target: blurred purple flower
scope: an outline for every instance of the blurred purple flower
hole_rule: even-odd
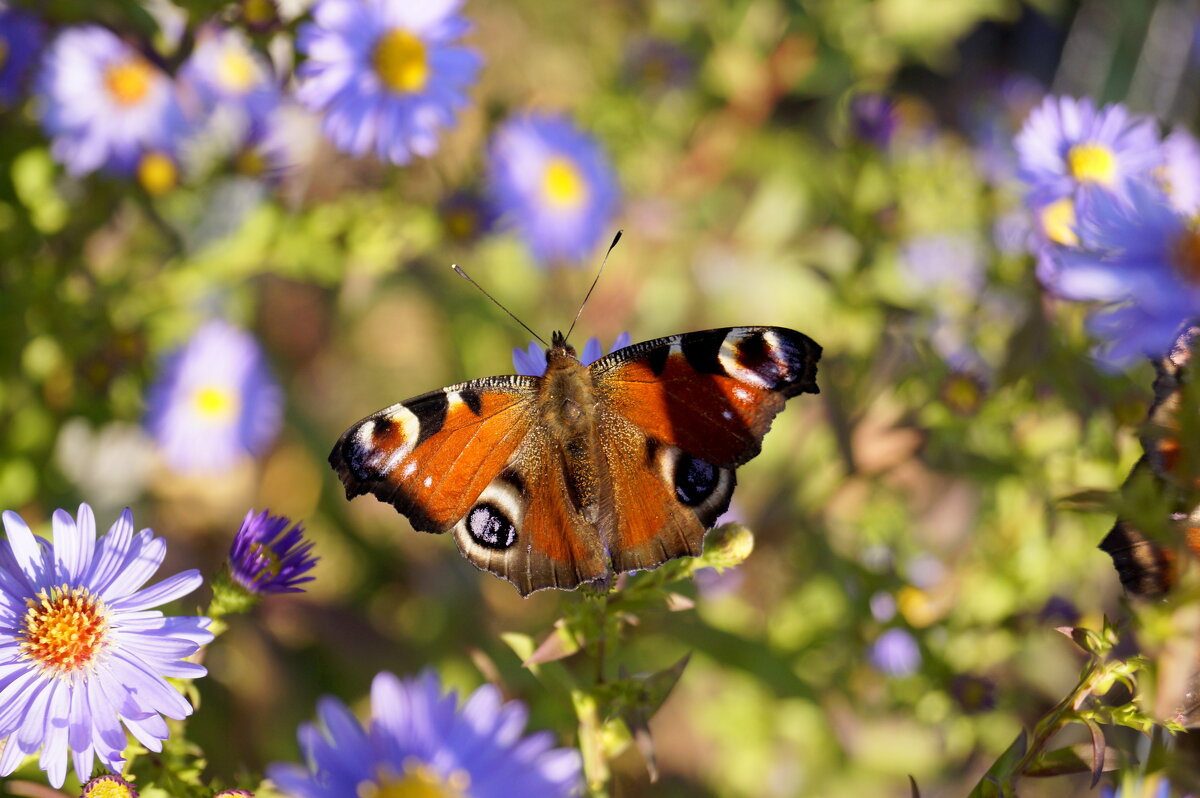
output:
[[[1164,188],[1174,208],[1187,215],[1195,215],[1200,212],[1200,142],[1188,131],[1181,127],[1176,129],[1166,137],[1163,143],[1165,162],[1162,173]]]
[[[228,559],[233,579],[248,591],[257,594],[303,592],[299,585],[314,579],[307,574],[319,559],[311,555],[313,542],[304,540],[302,524],[296,523],[289,529],[290,519],[284,516],[271,516],[267,510],[257,515],[251,510],[247,514],[231,546]]]
[[[24,11],[10,7],[7,3],[0,1],[0,107],[15,105],[25,97],[27,79],[44,43],[44,30],[40,21]]]
[[[544,263],[581,260],[610,232],[618,196],[617,183],[610,164],[596,141],[578,129],[565,117],[536,114],[526,114],[507,120],[492,139],[489,155],[489,187],[494,203],[515,226],[538,260]]]
[[[513,359],[514,367],[519,375],[532,376],[544,376],[547,366],[546,353],[539,342],[532,340],[526,349],[513,348]],[[585,344],[580,356],[580,360],[583,365],[589,365],[600,358],[604,354],[598,338],[592,336]],[[631,339],[629,332],[623,332],[614,341],[609,354],[630,345]]]
[[[895,615],[897,607],[896,601],[894,597],[891,593],[884,591],[878,591],[871,596],[869,600],[869,605],[872,616],[881,623],[885,623],[891,620]]]
[[[439,203],[438,210],[446,237],[460,243],[469,243],[490,232],[495,226],[497,213],[490,203],[476,191],[460,190],[449,195]]]
[[[109,31],[96,25],[62,30],[47,50],[36,83],[41,102],[41,121],[46,132],[52,139],[51,154],[74,175],[83,175],[102,168],[118,174],[132,175],[146,151],[173,153],[189,128],[176,95],[175,83],[167,75]]]
[[[248,137],[262,128],[281,100],[278,83],[267,60],[253,49],[243,33],[235,29],[206,28],[200,32],[195,49],[179,71],[180,85],[193,96],[203,114],[218,113],[235,116],[239,128]]]
[[[898,116],[894,101],[886,95],[875,93],[856,94],[849,102],[848,112],[852,131],[858,139],[881,149],[886,149],[890,143],[898,124]]]
[[[972,674],[958,674],[952,678],[949,688],[950,694],[965,714],[975,714],[994,709],[996,702],[995,683],[988,679]]]
[[[915,672],[922,660],[917,642],[908,631],[898,628],[890,628],[883,632],[871,646],[869,657],[873,666],[883,674],[893,677],[903,677]]]
[[[416,4],[403,0],[319,0],[313,11],[313,22],[300,26],[296,48],[307,57],[297,71],[300,82],[296,97],[306,106],[325,115],[323,131],[339,150],[361,157],[372,150],[379,158],[401,166],[415,157],[428,157],[437,151],[441,130],[454,125],[456,112],[467,104],[466,89],[474,82],[482,61],[474,51],[452,44],[466,33],[470,24],[456,13],[462,0],[432,0]]]
[[[1090,201],[1078,228],[1080,248],[1059,250],[1054,253],[1057,262],[1056,289],[1064,298],[1111,303],[1091,317],[1089,327],[1106,342],[1100,358],[1110,365],[1120,367],[1142,354],[1156,358],[1168,352],[1182,324],[1200,314],[1200,231],[1193,222],[1172,208],[1163,194],[1152,186],[1139,184],[1130,187],[1128,204],[1109,194],[1098,194]]]
[[[911,238],[900,247],[900,265],[903,272],[916,287],[924,291],[943,288],[963,297],[970,297],[978,294],[985,284],[985,265],[983,248],[975,237],[962,233],[941,233]]]
[[[1027,185],[1030,207],[1039,210],[1058,200],[1075,197],[1079,189],[1101,189],[1126,199],[1130,183],[1151,179],[1164,160],[1153,120],[1132,115],[1118,103],[1097,110],[1089,98],[1079,100],[1064,96],[1049,96],[1030,115],[1015,141],[1020,163],[1020,176]]]
[[[692,80],[695,72],[695,61],[685,50],[675,43],[665,39],[646,36],[634,40],[626,49],[622,71],[625,81],[630,85],[652,92],[659,92],[674,88],[686,87]]]
[[[0,541],[0,708],[0,739],[6,738],[0,758],[0,776],[9,776],[25,757],[41,749],[40,765],[55,788],[63,785],[70,751],[77,777],[82,781],[90,777],[95,756],[112,772],[122,771],[127,730],[148,750],[159,753],[170,732],[162,716],[181,720],[193,712],[190,704],[164,677],[192,679],[206,675],[204,667],[184,660],[212,639],[208,617],[165,617],[154,608],[193,592],[203,581],[197,570],[184,571],[145,588],[167,554],[165,542],[146,528],[135,534],[131,512],[127,508],[104,536],[97,540],[94,514],[88,504],[81,504],[75,519],[61,509],[52,514],[53,544],[35,535],[17,513],[3,512],[7,541]]]
[[[1081,617],[1078,608],[1067,598],[1057,595],[1052,595],[1046,602],[1038,613],[1038,619],[1047,624],[1064,625],[1075,625]]]
[[[260,454],[275,438],[281,426],[282,394],[273,380],[261,349],[253,337],[222,320],[212,320],[201,327],[183,347],[165,358],[160,376],[150,389],[146,422],[168,464],[176,470],[210,472],[229,468],[244,456]]]
[[[741,567],[732,567],[719,570],[715,568],[706,567],[695,570],[692,575],[698,592],[704,599],[711,600],[736,593],[744,582],[745,574]]]
[[[340,701],[326,696],[318,705],[319,724],[303,724],[298,734],[306,765],[275,763],[268,768],[268,775],[283,794],[297,798],[341,798],[370,795],[428,795],[497,798],[514,795],[554,797],[572,795],[580,788],[581,761],[578,750],[552,747],[555,741],[548,732],[522,737],[528,714],[520,702],[503,703],[499,690],[490,684],[479,687],[459,710],[456,694],[443,695],[437,675],[428,672],[414,679],[402,680],[385,671],[374,678],[371,693],[372,721],[364,728]]]

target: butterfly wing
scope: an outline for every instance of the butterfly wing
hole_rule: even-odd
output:
[[[704,532],[728,506],[736,480],[733,469],[756,455],[773,418],[790,397],[803,393],[817,393],[816,366],[822,348],[802,333],[778,327],[736,327],[689,333],[645,342],[617,351],[591,365],[599,406],[600,447],[613,494],[607,532],[613,567],[616,572],[652,567],[674,557],[700,554]]]
[[[596,529],[582,518],[569,493],[556,444],[544,426],[535,426],[515,452],[501,474],[487,486],[453,528],[455,539],[461,551],[473,564],[511,582],[522,596],[543,588],[571,589],[582,583],[602,578],[609,573],[608,559]]]
[[[348,499],[368,492],[396,507],[419,530],[441,534],[465,516],[484,489],[498,477],[536,421],[537,377],[503,376],[470,381],[422,395],[382,410],[354,424],[339,439],[328,459],[343,483]]]

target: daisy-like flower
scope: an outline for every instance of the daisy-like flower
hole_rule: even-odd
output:
[[[494,136],[489,153],[489,178],[494,204],[505,213],[538,259],[544,263],[582,259],[610,232],[618,196],[617,184],[610,164],[596,141],[578,129],[565,117],[531,114],[508,119]]]
[[[138,798],[139,793],[134,786],[119,776],[109,774],[96,777],[87,782],[82,789],[80,798]]]
[[[385,671],[374,678],[371,693],[371,720],[365,729],[341,702],[327,696],[317,706],[321,726],[304,724],[297,733],[307,765],[275,764],[268,768],[268,775],[283,794],[297,798],[345,798],[349,796],[423,795],[450,798],[500,798],[504,796],[536,796],[550,798],[574,794],[579,785],[581,764],[578,751],[553,747],[553,737],[545,732],[522,737],[528,713],[520,702],[503,703],[498,689],[491,685],[479,687],[459,710],[456,694],[443,694],[437,676],[428,672],[414,679],[402,680]]]
[[[249,592],[257,594],[301,592],[300,584],[310,581],[315,577],[305,575],[315,564],[318,558],[311,556],[312,541],[304,541],[302,524],[296,522],[289,530],[290,519],[284,516],[271,516],[267,510],[257,515],[251,510],[246,516],[232,544],[228,559],[233,579]]]
[[[518,374],[528,376],[543,376],[547,368],[546,352],[538,341],[531,341],[527,349],[513,348],[513,363]],[[580,360],[583,365],[589,365],[600,358],[604,353],[598,338],[594,337],[588,339],[580,355]],[[608,352],[612,353],[631,344],[631,335],[627,332],[623,332],[615,339],[612,347]]]
[[[372,151],[380,158],[396,164],[407,164],[413,156],[428,157],[436,151],[441,130],[454,125],[456,112],[467,104],[466,89],[475,79],[482,61],[474,51],[452,44],[468,30],[469,24],[456,13],[462,0],[429,0],[417,4],[403,0],[320,0],[313,11],[313,22],[300,27],[296,46],[308,59],[297,69],[301,84],[296,95],[302,104],[324,114],[323,131],[336,147],[357,157]]]
[[[230,467],[243,457],[259,454],[271,444],[281,428],[282,393],[270,374],[263,352],[252,336],[222,320],[213,320],[202,326],[182,348],[165,359],[161,374],[149,391],[147,425],[169,465],[176,470],[210,472]]]
[[[169,730],[162,716],[178,719],[188,716],[193,708],[163,677],[194,679],[207,673],[200,665],[183,661],[212,639],[207,617],[164,617],[155,607],[190,593],[203,582],[196,569],[174,575],[150,587],[142,587],[163,562],[167,545],[147,528],[135,533],[131,513],[127,508],[104,536],[97,539],[94,515],[88,505],[82,504],[75,519],[60,509],[52,515],[53,545],[34,535],[20,516],[8,510],[1,515],[8,541],[0,541],[0,739],[6,739],[0,757],[0,776],[7,776],[29,755],[41,748],[40,765],[56,788],[64,782],[69,749],[80,781],[89,778],[95,757],[112,772],[121,772],[127,740],[122,725],[148,750],[160,752]]]
[[[52,138],[52,155],[74,175],[82,175],[103,168],[118,174],[132,174],[147,151],[173,153],[188,127],[171,78],[105,28],[89,26],[67,29],[60,33],[48,49],[36,82],[41,104],[41,125]]]
[[[237,30],[212,28],[201,32],[198,43],[179,73],[180,84],[193,94],[196,101],[205,113],[216,112],[235,115],[247,135],[261,128],[280,101],[280,92],[276,80],[266,59],[252,48],[244,34]]]
[[[881,149],[886,149],[890,143],[898,125],[899,119],[895,103],[888,95],[876,93],[862,93],[854,96],[849,103],[848,110],[851,129],[857,139]]]
[[[1027,186],[1030,206],[1038,213],[1057,206],[1060,216],[1065,215],[1061,200],[1075,198],[1079,190],[1102,190],[1125,198],[1130,184],[1151,179],[1155,170],[1162,165],[1162,153],[1158,133],[1152,120],[1132,115],[1120,104],[1107,105],[1098,110],[1089,99],[1078,100],[1064,96],[1049,96],[1030,115],[1015,141],[1020,165],[1020,176]]]
[[[1079,224],[1079,248],[1057,250],[1054,254],[1057,264],[1056,287],[1059,294],[1069,299],[1099,301],[1111,303],[1091,317],[1090,328],[1107,343],[1101,359],[1118,367],[1141,355],[1160,357],[1170,349],[1183,323],[1200,314],[1200,230],[1195,222],[1169,206],[1167,198],[1151,185],[1132,186],[1130,204],[1108,195],[1096,196]]]
[[[444,232],[448,239],[461,243],[469,243],[490,232],[494,227],[497,215],[489,202],[482,196],[474,191],[460,190],[449,195],[439,203],[438,210]]]
[[[44,40],[43,27],[37,19],[20,10],[9,7],[7,3],[0,2],[0,106],[14,105],[24,97],[27,77],[41,49]]]
[[[1164,190],[1167,194],[1173,207],[1183,213],[1194,215],[1200,213],[1200,141],[1184,128],[1177,128],[1163,141],[1164,164],[1161,175]]]

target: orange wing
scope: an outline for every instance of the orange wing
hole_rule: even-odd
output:
[[[538,418],[535,407],[537,378],[518,376],[501,376],[470,381],[419,396],[375,413],[350,427],[340,438],[328,458],[344,485],[348,499],[368,492],[396,507],[419,530],[438,533],[445,532],[464,516],[488,484],[497,477]]]
[[[613,492],[609,542],[614,570],[621,571],[652,567],[674,557],[700,554],[704,531],[727,509],[736,481],[733,469],[756,455],[775,415],[793,395],[819,392],[815,380],[821,346],[797,331],[773,327],[736,327],[677,335],[627,347],[600,360],[591,366],[600,406],[600,446]]]
[[[604,406],[632,422],[653,440],[677,447],[692,456],[719,467],[733,467],[748,461],[760,451],[761,440],[788,398],[803,393],[817,393],[816,365],[821,353],[820,345],[801,333],[781,327],[735,327],[678,335],[629,346],[595,362],[591,367],[597,392]]]

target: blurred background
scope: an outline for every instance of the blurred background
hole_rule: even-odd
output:
[[[911,774],[925,795],[964,795],[1014,738],[1074,686],[1083,658],[1054,628],[1123,614],[1110,558],[1096,548],[1113,518],[1079,496],[1117,489],[1140,453],[1136,434],[1152,395],[1148,362],[1116,374],[1095,364],[1081,306],[1051,300],[1039,282],[1012,139],[1047,92],[1121,102],[1169,127],[1196,121],[1199,5],[1189,0],[732,0],[609,0],[585,5],[467,0],[453,46],[478,58],[430,146],[396,154],[336,143],[321,100],[303,94],[309,2],[54,0],[3,5],[0,136],[0,504],[43,530],[53,509],[90,502],[103,530],[125,506],[170,543],[167,573],[191,566],[215,573],[247,509],[266,510],[302,522],[321,559],[303,595],[270,598],[208,649],[201,707],[188,729],[223,779],[298,757],[294,731],[323,693],[359,701],[377,670],[433,670],[464,690],[491,678],[532,707],[532,723],[574,743],[574,711],[527,672],[499,635],[512,631],[541,638],[576,595],[546,590],[527,598],[462,559],[449,537],[416,533],[395,510],[368,496],[348,503],[325,457],[345,427],[381,407],[457,381],[513,372],[511,350],[529,344],[527,334],[447,268],[457,262],[542,337],[568,326],[613,233],[625,231],[573,337],[645,339],[724,325],[783,325],[821,343],[820,395],[790,401],[754,460],[740,469],[731,516],[754,531],[757,549],[741,567],[684,586],[695,609],[647,612],[621,652],[630,671],[662,669],[693,652],[680,684],[651,722],[662,778],[653,787],[634,748],[615,762],[618,796],[908,796]],[[127,157],[87,162],[58,105],[83,64],[70,63],[56,36],[98,25],[178,89],[186,125]],[[198,332],[217,319],[241,331],[272,413],[235,456],[192,462],[204,440],[171,441],[163,408]],[[520,120],[554,120],[575,169],[554,195],[569,205],[584,191],[582,232],[567,241],[544,237],[537,197],[524,204],[504,136]],[[186,69],[206,39],[234,30],[277,92],[268,120],[227,120]],[[1023,782],[1023,796],[1089,794],[1088,776]],[[1138,740],[1118,729],[1110,742],[1133,751]],[[35,33],[12,34],[18,12]]]

